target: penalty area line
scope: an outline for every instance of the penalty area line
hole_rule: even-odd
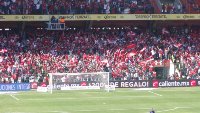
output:
[[[20,100],[20,99],[13,95],[10,95],[12,98],[18,101]]]
[[[148,92],[158,96],[163,96],[163,95],[150,91],[148,91]]]

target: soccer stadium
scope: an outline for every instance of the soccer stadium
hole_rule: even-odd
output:
[[[200,26],[200,0],[0,0],[0,113],[200,113]]]

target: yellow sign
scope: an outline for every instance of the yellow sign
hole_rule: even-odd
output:
[[[0,15],[0,21],[49,21],[49,16],[47,15]]]
[[[104,20],[108,21],[113,20],[200,20],[200,14],[79,14],[75,15],[0,15],[0,21],[49,21],[52,17],[53,16],[57,18],[58,19],[62,17],[64,17],[66,21],[78,21],[91,20],[95,20],[99,21]]]
[[[200,14],[90,14],[80,15],[76,14],[78,15],[53,15],[57,18],[64,17],[66,21],[71,21],[88,20],[98,20],[96,21],[105,20],[109,20],[107,21],[112,20],[200,20]],[[50,16],[49,18],[51,18]]]
[[[52,15],[50,18],[53,16],[58,19],[64,17],[65,20],[67,21],[80,20],[92,20],[91,15]]]

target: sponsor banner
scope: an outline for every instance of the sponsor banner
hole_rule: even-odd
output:
[[[105,90],[110,91],[115,91],[115,87],[117,86],[114,85],[105,85]]]
[[[47,86],[46,82],[43,82],[38,85],[39,86],[44,87],[48,87]]]
[[[117,88],[147,88],[151,86],[149,86],[150,82],[148,81],[110,81],[110,85],[113,85]],[[53,84],[53,89],[61,89],[61,87],[64,87],[71,86],[69,87],[74,86],[72,87],[77,86],[96,86],[103,87],[107,84],[101,82],[93,81],[88,81],[90,82],[86,81],[82,81],[84,82],[69,83],[59,83]]]
[[[37,82],[31,82],[30,85],[31,89],[37,89],[38,86],[45,87],[47,87],[47,84],[44,82],[39,83]]]
[[[49,21],[50,20],[49,17],[51,16],[47,15],[0,15],[0,21]]]
[[[45,87],[38,86],[37,88],[37,92],[47,92],[49,90],[47,89],[49,88]]]
[[[166,80],[167,81],[158,81],[158,87],[189,87],[190,86],[190,82],[186,80],[184,81],[173,81],[175,80],[170,81]]]
[[[196,80],[196,85],[199,86],[200,86],[200,80]]]
[[[146,88],[151,87],[149,85],[149,81],[145,81],[141,80],[143,81],[114,81],[112,82],[111,80],[110,85],[115,85],[117,89],[118,88]]]
[[[68,86],[64,87],[61,87],[61,90],[89,90],[96,89],[100,89],[100,87],[98,86]]]
[[[191,87],[200,86],[200,80],[157,80],[147,81],[144,80],[140,81],[110,81],[110,86],[115,86],[115,88],[147,88],[151,87],[155,88],[162,87]],[[53,84],[53,89],[61,89],[61,87],[70,87],[89,86],[93,86],[104,87],[106,84],[102,82],[94,81],[81,81],[83,82],[66,83],[59,83]],[[46,85],[45,83],[41,83],[39,86],[36,82],[31,83],[31,89],[37,89],[38,86],[45,87],[46,87]]]
[[[30,85],[31,85],[31,89],[37,89],[38,85],[38,83],[36,82],[31,82]]]
[[[200,81],[196,80],[153,80],[152,82],[152,86],[153,88],[164,87],[191,87],[200,86]]]
[[[17,83],[13,84],[0,84],[0,91],[27,91],[31,89],[29,88],[31,88],[29,83]]]
[[[58,19],[62,17],[64,17],[65,21],[69,21],[94,20],[98,20],[96,21],[103,20],[139,20],[199,20],[200,18],[200,14],[78,14],[74,15],[0,15],[0,21],[49,21],[52,17],[53,16],[57,18]]]
[[[197,86],[197,81],[195,80],[190,80],[190,86],[192,87]]]
[[[153,80],[152,83],[153,88],[158,88],[159,84],[159,81],[157,80]]]
[[[48,18],[52,18],[52,17],[53,16],[58,19],[63,18],[66,20],[64,21],[71,21],[84,20],[93,20],[94,18],[94,16],[88,14],[84,14],[82,15],[78,14],[76,15],[51,15],[51,17],[50,17]]]

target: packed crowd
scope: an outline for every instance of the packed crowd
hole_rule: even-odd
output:
[[[200,2],[198,1],[195,2],[195,0],[188,0],[188,3],[192,6],[192,10],[196,13],[199,13],[200,11],[200,5],[199,7]]]
[[[188,0],[179,0],[181,1],[175,0],[166,0],[168,1],[164,0],[160,0],[161,6],[161,13],[170,14],[177,14],[186,13],[187,11],[186,7],[190,5],[188,4],[187,3]]]
[[[179,13],[177,14],[184,13],[185,13],[186,10],[184,4],[182,7],[179,3],[179,6],[178,4],[176,8],[174,4],[162,4],[162,6],[161,13],[170,14],[174,14]]]
[[[34,32],[28,32],[25,38],[22,38],[19,34],[5,32],[0,34],[0,49],[1,47],[0,56],[0,82],[15,82],[19,81],[23,82],[27,82],[35,80],[46,80],[48,73],[58,73],[69,72],[73,73],[82,72],[100,72],[104,71],[112,73],[110,79],[131,80],[148,80],[157,76],[153,68],[155,64],[152,62],[155,60],[160,60],[171,59],[177,66],[177,74],[168,76],[171,78],[173,77],[177,79],[184,78],[190,78],[197,79],[200,75],[200,47],[198,43],[200,41],[198,29],[189,31],[188,29],[184,31],[174,29],[174,31],[170,31],[163,29],[162,33],[155,35],[153,33],[146,31],[139,32],[132,30],[129,26],[125,29],[119,29],[108,28],[103,30],[99,29],[94,29],[90,31],[77,30],[72,30],[61,32],[51,32],[44,30],[39,30]]]
[[[0,3],[0,14],[137,14],[150,13],[150,14],[154,13],[154,8],[152,4],[151,4],[149,0],[76,0],[26,0],[1,0]],[[169,2],[165,1],[163,4],[161,1],[161,13],[171,14],[176,13],[184,13],[188,12],[185,10],[189,10],[189,12],[191,12],[190,10],[195,11],[195,13],[199,13],[200,10],[198,1],[191,0],[187,0],[186,4],[174,4],[173,2]]]
[[[111,14],[116,14],[135,13],[153,13],[153,8],[149,0],[1,0],[0,3],[0,14]]]

